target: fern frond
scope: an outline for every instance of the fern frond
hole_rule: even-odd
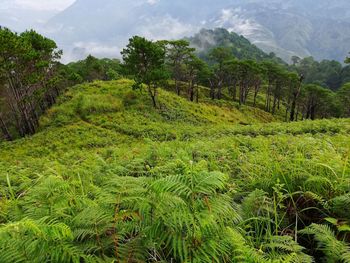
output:
[[[344,242],[337,240],[333,232],[330,227],[326,225],[313,224],[306,228],[300,231],[301,234],[313,235],[315,239],[318,243],[318,249],[322,251],[326,256],[327,260],[330,262],[334,261],[335,262],[341,262],[350,252],[350,247]]]

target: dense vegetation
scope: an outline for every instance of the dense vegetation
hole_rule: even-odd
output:
[[[325,88],[335,91],[339,90],[342,86],[350,81],[350,66],[343,66],[340,62],[336,61],[324,60],[320,62],[316,61],[311,57],[301,59],[297,57],[293,57],[293,64],[290,69],[297,71],[300,74],[304,74],[304,83],[309,84],[317,84]]]
[[[32,137],[2,144],[0,148],[0,182],[1,186],[0,217],[0,262],[278,262],[312,262],[313,258],[319,262],[349,262],[349,175],[350,123],[347,119],[262,124],[274,120],[271,114],[253,108],[229,103],[219,106],[207,99],[201,98],[202,102],[195,104],[166,91],[159,89],[158,100],[159,109],[155,109],[146,94],[132,89],[133,81],[121,80],[115,82],[95,82],[74,87],[42,118],[40,132]],[[238,125],[243,122],[250,125]]]
[[[0,29],[0,43],[9,43],[11,48],[0,46],[1,93],[2,133],[9,140],[24,127],[21,122],[17,127],[16,120],[27,121],[25,117],[35,115],[34,131],[25,130],[18,135],[36,134],[10,142],[0,141],[0,262],[197,262],[350,262],[350,119],[330,118],[350,115],[350,84],[345,84],[335,92],[312,81],[302,71],[302,60],[291,66],[266,58],[261,60],[237,59],[229,46],[212,47],[203,61],[196,54],[196,50],[185,40],[156,42],[134,36],[122,53],[123,61],[90,57],[85,60],[65,65],[57,63],[60,53],[53,42],[31,31],[18,35],[6,29]],[[24,111],[14,111],[12,104],[23,107]],[[13,98],[9,91],[23,95]]]
[[[39,117],[46,109],[55,103],[55,99],[59,94],[57,87],[57,80],[55,72],[57,61],[61,57],[61,52],[57,50],[55,42],[44,37],[33,31],[27,31],[18,35],[5,28],[0,28],[0,129],[5,138],[9,140],[13,139],[13,134],[12,129],[15,129],[19,135],[34,134],[38,125]],[[11,125],[7,125],[10,121]]]
[[[340,63],[333,61],[316,62],[311,58],[300,59],[293,57],[293,65],[289,66],[272,54],[268,55],[250,43],[246,39],[224,29],[203,30],[188,42],[186,40],[153,42],[140,37],[133,37],[123,53],[123,66],[118,59],[99,59],[89,56],[84,60],[63,65],[58,62],[62,52],[58,50],[54,42],[32,31],[16,34],[5,28],[0,28],[1,51],[0,60],[6,62],[1,64],[0,75],[0,130],[3,138],[7,140],[36,133],[39,117],[48,108],[55,103],[56,97],[72,85],[97,80],[115,80],[123,76],[134,78],[135,82],[134,88],[140,88],[141,84],[147,84],[147,90],[153,102],[154,107],[157,107],[157,87],[168,87],[172,85],[169,79],[173,80],[174,85],[173,89],[178,95],[187,97],[191,101],[198,102],[200,85],[208,87],[209,92],[208,96],[215,100],[235,101],[242,105],[246,104],[283,117],[285,121],[349,116],[350,109],[349,102],[350,92],[347,84],[349,67],[342,68]],[[138,57],[139,53],[145,54],[143,58]]]

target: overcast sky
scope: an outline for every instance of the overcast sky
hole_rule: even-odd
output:
[[[0,0],[0,26],[4,26],[16,31],[20,32],[32,28],[41,31],[42,27],[47,21],[58,13],[66,8],[76,1],[74,0]]]
[[[75,0],[0,0],[0,8],[3,9],[11,9],[13,10],[18,8],[32,10],[61,10],[67,7],[72,4]]]

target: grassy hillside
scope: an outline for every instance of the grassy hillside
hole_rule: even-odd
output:
[[[112,82],[98,82],[76,86],[61,97],[59,103],[42,118],[40,132],[31,137],[0,145],[0,262],[273,262],[312,262],[312,257],[319,262],[323,257],[329,262],[349,262],[350,204],[350,119],[308,121],[288,124],[276,122],[270,114],[245,106],[238,109],[232,104],[214,105],[207,101],[195,104],[161,89],[159,96],[160,109],[154,110],[146,92],[133,91],[129,79]]]

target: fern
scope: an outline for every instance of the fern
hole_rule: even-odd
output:
[[[288,236],[274,236],[266,241],[264,248],[267,252],[268,257],[275,261],[279,262],[302,263],[309,263],[314,262],[313,258],[303,252],[304,248],[294,241],[292,237]]]
[[[10,262],[74,262],[79,263],[85,256],[79,249],[72,244],[73,236],[71,230],[67,225],[53,221],[52,222],[45,218],[37,221],[27,219],[14,223],[4,225],[0,227],[0,261],[5,263]]]
[[[333,232],[330,227],[326,225],[313,224],[305,229],[300,231],[301,234],[313,235],[315,239],[318,243],[318,249],[323,252],[326,257],[327,262],[350,262],[349,252],[350,254],[350,248],[345,242],[337,240]]]

